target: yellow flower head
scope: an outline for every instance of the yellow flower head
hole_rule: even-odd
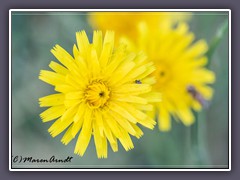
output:
[[[203,39],[193,43],[195,34],[188,32],[188,27],[186,23],[181,23],[174,29],[165,30],[160,29],[154,32],[146,24],[142,23],[139,27],[140,31],[140,35],[136,44],[124,38],[122,40],[129,44],[129,49],[136,50],[142,49],[147,55],[149,60],[153,61],[156,67],[156,71],[154,73],[157,83],[152,87],[155,90],[162,93],[162,101],[155,106],[155,113],[151,115],[154,116],[157,114],[159,129],[164,131],[171,130],[171,116],[175,117],[175,119],[180,119],[186,127],[194,122],[194,117],[191,109],[198,111],[202,108],[213,95],[213,90],[208,86],[215,81],[215,76],[213,72],[204,67],[208,62],[207,57],[204,56],[208,48],[206,43]]]
[[[178,21],[181,21],[189,19],[191,17],[191,13],[173,12],[94,12],[96,13],[91,13],[89,17],[90,24],[92,24],[94,28],[105,30],[109,30],[107,29],[114,30],[116,33],[117,39],[121,36],[125,36],[134,40],[138,39],[137,28],[138,24],[142,22],[145,22],[150,25],[155,27],[156,28],[167,29],[169,28]]]
[[[49,129],[50,134],[54,137],[66,129],[67,130],[61,140],[63,144],[67,145],[77,134],[80,130],[74,153],[83,156],[93,134],[98,158],[107,158],[107,142],[108,140],[113,151],[118,151],[118,139],[127,151],[134,147],[129,134],[138,138],[144,134],[138,126],[138,123],[148,128],[153,129],[155,121],[142,112],[153,109],[152,105],[147,104],[152,101],[160,101],[159,94],[151,93],[151,85],[154,81],[153,78],[144,78],[155,70],[152,62],[148,62],[143,54],[127,53],[126,46],[122,44],[116,48],[114,46],[114,33],[111,31],[107,31],[103,40],[102,32],[98,31],[94,31],[93,36],[93,44],[89,43],[85,31],[76,32],[77,46],[73,45],[73,57],[57,44],[51,51],[61,64],[52,61],[48,66],[54,71],[41,70],[39,78],[43,81],[54,86],[57,93],[39,99],[41,107],[51,107],[40,114],[43,122],[46,122],[57,119]]]

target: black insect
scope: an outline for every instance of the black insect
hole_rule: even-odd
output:
[[[203,106],[201,107],[207,108],[209,105],[209,103],[202,95],[195,87],[196,86],[190,85],[188,85],[187,88],[187,92],[197,101]]]
[[[139,80],[135,80],[135,83],[137,84],[141,84],[143,83]]]

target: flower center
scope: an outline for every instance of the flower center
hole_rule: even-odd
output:
[[[155,76],[157,80],[156,86],[161,87],[163,87],[170,78],[171,77],[171,73],[170,68],[163,64],[159,64],[161,65],[157,65],[155,73]]]
[[[108,88],[105,84],[105,83],[100,80],[95,80],[89,85],[87,87],[85,91],[85,97],[86,101],[89,105],[90,107],[95,108],[101,108],[105,105],[108,100],[110,96],[110,92]]]

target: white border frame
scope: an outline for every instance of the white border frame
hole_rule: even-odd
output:
[[[9,171],[231,171],[231,10],[229,9],[10,9],[9,12]],[[228,78],[229,84],[229,110],[228,108],[229,114],[229,140],[229,155],[228,160],[229,164],[229,168],[223,169],[211,169],[213,168],[205,169],[150,169],[113,169],[109,168],[103,169],[80,169],[82,168],[76,169],[63,169],[65,168],[54,169],[48,168],[50,169],[37,169],[39,168],[34,169],[20,168],[14,169],[11,167],[12,163],[12,156],[11,151],[12,147],[11,136],[11,123],[12,119],[11,114],[11,105],[12,100],[11,99],[11,95],[12,91],[11,86],[12,81],[11,80],[11,62],[12,58],[11,53],[12,52],[11,47],[11,23],[12,17],[11,15],[13,11],[18,12],[35,12],[33,11],[42,12],[77,12],[75,11],[84,12],[92,12],[97,11],[101,12],[116,11],[131,11],[135,12],[142,11],[147,11],[151,12],[158,11],[167,12],[165,11],[178,12],[203,12],[207,11],[228,12],[229,14],[229,23],[228,27],[229,33],[229,74],[229,80]]]

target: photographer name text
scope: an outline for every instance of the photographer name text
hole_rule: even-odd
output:
[[[59,159],[54,156],[54,155],[49,158],[33,158],[32,156],[26,157],[28,156],[15,155],[17,156],[12,156],[12,162],[15,163],[70,163],[72,160],[74,158],[69,156],[64,159]]]

